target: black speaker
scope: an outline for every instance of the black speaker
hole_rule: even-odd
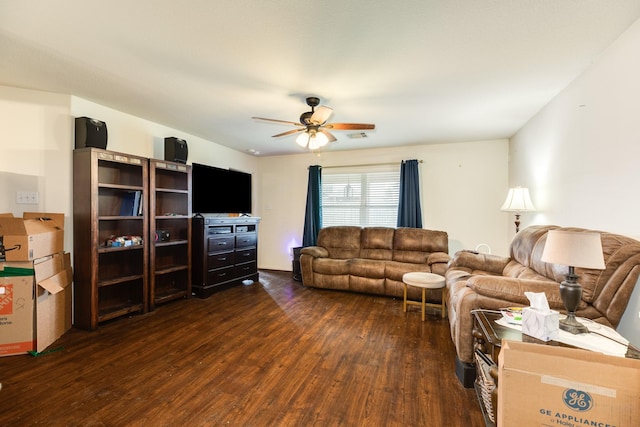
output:
[[[106,149],[108,136],[106,123],[98,120],[87,117],[77,117],[75,120],[75,148],[95,147],[96,148]]]
[[[185,140],[174,137],[168,137],[164,139],[165,143],[165,153],[164,160],[181,163],[186,163],[188,155],[188,148],[187,143]]]

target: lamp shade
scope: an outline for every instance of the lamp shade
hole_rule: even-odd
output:
[[[551,230],[547,233],[547,237],[541,260],[545,262],[575,267],[595,269],[604,269],[605,267],[602,250],[601,237],[599,233],[589,232],[580,232],[561,230]]]
[[[530,197],[528,188],[518,187],[509,189],[507,197],[501,209],[502,211],[515,212],[524,212],[535,211],[535,208],[532,202]]]
[[[302,133],[296,138],[296,140],[297,144],[304,148],[305,147],[306,147],[309,142],[310,138],[309,134],[306,132]]]
[[[295,141],[302,147],[307,147],[312,150],[314,150],[324,146],[329,142],[327,136],[322,133],[311,130],[312,131],[306,131],[298,136]]]

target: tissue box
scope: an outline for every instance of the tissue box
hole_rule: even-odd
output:
[[[542,311],[529,307],[523,308],[522,327],[522,332],[535,338],[545,341],[557,339],[559,335],[559,312],[552,310],[546,311]]]

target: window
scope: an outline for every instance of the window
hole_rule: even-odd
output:
[[[322,226],[351,225],[366,227],[374,226],[387,227],[396,227],[397,221],[400,173],[399,166],[348,168],[335,169],[325,168],[322,172],[322,189],[321,198],[322,210]]]

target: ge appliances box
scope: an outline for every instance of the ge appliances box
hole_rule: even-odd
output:
[[[498,409],[498,426],[627,426],[638,425],[640,414],[640,360],[606,355],[587,350],[504,340],[499,356]]]

